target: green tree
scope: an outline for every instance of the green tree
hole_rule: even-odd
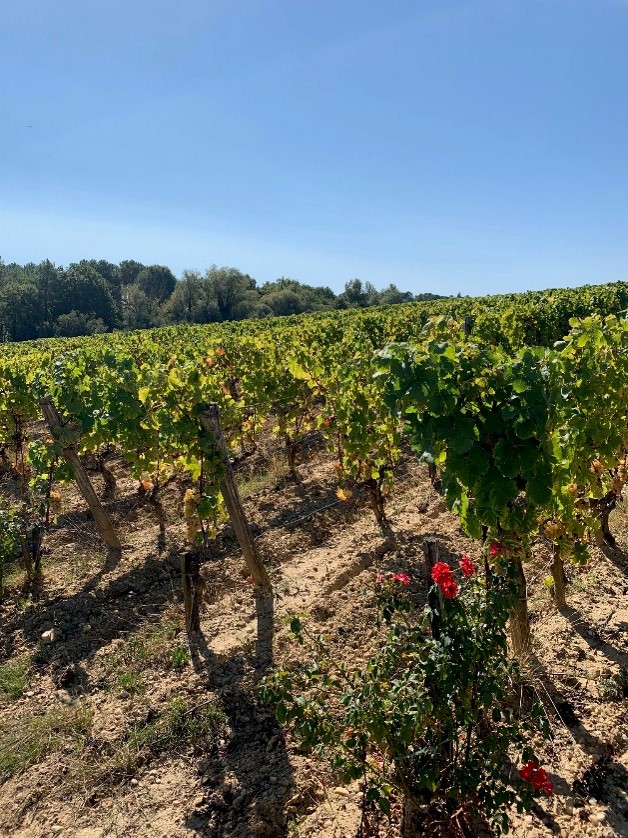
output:
[[[97,318],[91,317],[87,314],[73,310],[68,313],[60,315],[55,321],[53,327],[53,331],[56,336],[65,337],[76,337],[84,335],[100,334],[107,331],[107,326],[101,318]]]
[[[346,283],[342,294],[338,296],[336,304],[338,308],[346,308],[367,307],[368,303],[368,292],[364,287],[361,280],[356,278]]]
[[[312,310],[312,306],[306,297],[300,295],[294,291],[287,289],[268,294],[263,297],[263,303],[268,306],[274,315],[281,316],[290,315]]]
[[[43,322],[41,331],[45,332],[50,319],[50,303],[51,295],[54,291],[55,285],[58,279],[58,270],[54,264],[49,260],[44,260],[39,264],[36,278],[42,318]]]
[[[41,321],[41,315],[36,284],[26,276],[19,277],[14,275],[0,290],[0,322],[4,339],[12,341],[28,340],[38,337],[37,329]]]
[[[211,297],[215,302],[220,321],[237,320],[245,318],[254,313],[259,296],[256,292],[256,280],[234,268],[212,266],[206,273],[205,278],[208,284]]]
[[[123,324],[125,329],[134,329],[151,328],[162,324],[164,319],[161,308],[158,301],[149,297],[138,285],[132,285],[125,289],[123,315]]]
[[[166,315],[169,322],[178,323],[184,322],[191,323],[205,323],[217,321],[219,317],[217,305],[212,293],[212,288],[210,282],[195,271],[185,270],[165,306]]]
[[[122,284],[119,266],[106,260],[98,260],[92,259],[90,260],[80,260],[79,265],[85,265],[91,267],[104,279],[108,286],[114,300],[119,308],[121,304],[121,290]]]
[[[139,274],[147,267],[141,263],[134,260],[125,260],[119,263],[119,269],[121,285],[126,286],[135,283]]]
[[[295,279],[281,277],[273,282],[266,283],[260,287],[259,292],[264,305],[268,306],[274,314],[291,314],[300,312],[332,309],[337,298],[329,287],[315,287],[302,283]],[[293,296],[287,297],[283,296],[286,291],[298,298],[298,303]]]
[[[391,305],[411,302],[413,299],[413,294],[410,292],[403,292],[398,289],[396,285],[391,283],[388,287],[379,292],[377,305]]]
[[[115,302],[106,281],[94,268],[87,264],[71,264],[66,271],[58,271],[56,279],[54,293],[51,297],[50,304],[50,316],[54,321],[60,316],[74,311],[85,314],[94,319],[101,318],[107,328],[113,328],[117,323],[117,312]]]
[[[138,274],[135,283],[139,289],[143,291],[149,299],[156,300],[159,302],[163,302],[169,298],[175,289],[176,285],[176,278],[169,268],[165,266],[153,265],[145,268]]]

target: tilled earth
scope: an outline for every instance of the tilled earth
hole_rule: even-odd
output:
[[[158,547],[158,527],[153,513],[117,461],[118,493],[108,507],[125,545],[121,560],[103,554],[88,514],[72,486],[62,490],[64,511],[48,540],[43,587],[34,598],[22,597],[18,576],[9,578],[1,610],[0,662],[28,660],[29,680],[21,697],[0,699],[0,727],[6,734],[24,714],[41,715],[57,708],[91,712],[91,728],[80,748],[56,748],[0,787],[0,835],[20,838],[134,836],[139,838],[315,836],[354,837],[360,818],[359,789],[338,786],[324,764],[300,754],[267,709],[258,706],[255,687],[261,673],[256,655],[256,622],[252,590],[230,527],[224,528],[203,571],[206,583],[201,635],[189,646],[183,630],[179,562],[185,547],[178,487],[170,486],[164,502],[168,516],[166,547]],[[388,505],[396,546],[386,543],[366,502],[341,503],[336,499],[333,463],[316,450],[302,466],[302,487],[283,479],[280,469],[247,496],[246,506],[261,554],[270,566],[277,597],[275,612],[275,660],[283,664],[298,658],[299,651],[289,639],[285,615],[307,614],[311,628],[326,635],[335,654],[360,667],[376,643],[374,577],[378,571],[408,572],[418,592],[423,585],[423,538],[435,535],[445,556],[478,555],[478,545],[466,538],[419,466],[410,461],[400,472]],[[540,544],[528,571],[534,644],[524,667],[549,716],[555,737],[541,749],[557,794],[540,802],[532,815],[515,819],[514,836],[628,836],[628,701],[609,697],[604,685],[628,663],[628,560],[620,548],[603,553],[595,548],[588,568],[569,570],[568,612],[557,613],[545,584],[550,558]],[[222,718],[210,743],[164,751],[125,770],[102,776],[91,771],[134,724],[157,715],[182,696],[191,708],[215,705]],[[621,508],[610,523],[628,554],[628,528]],[[380,823],[380,836],[397,835],[394,821]]]

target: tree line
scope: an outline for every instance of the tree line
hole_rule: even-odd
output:
[[[439,295],[402,292],[393,283],[379,292],[372,284],[353,279],[346,283],[342,293],[336,294],[327,286],[313,286],[285,277],[258,286],[256,280],[234,268],[213,266],[203,273],[186,269],[178,280],[167,266],[143,264],[132,259],[117,264],[104,260],[83,260],[63,268],[46,259],[38,264],[5,264],[0,258],[0,341],[20,341],[53,336],[75,336],[102,333],[116,329],[129,330],[181,323],[205,323],[296,314],[306,312],[402,303],[417,300],[437,299]]]

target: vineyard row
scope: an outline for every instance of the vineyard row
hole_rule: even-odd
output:
[[[5,462],[20,478],[41,530],[50,524],[55,482],[72,476],[60,457],[67,447],[99,457],[113,448],[125,458],[133,474],[157,502],[160,489],[175,476],[184,473],[193,484],[185,500],[189,539],[200,544],[213,536],[222,515],[225,462],[207,418],[210,402],[218,406],[232,459],[255,449],[261,429],[269,426],[285,448],[291,475],[298,482],[298,448],[305,435],[317,428],[335,458],[341,501],[358,489],[367,493],[380,526],[388,532],[385,501],[406,440],[440,477],[445,498],[468,534],[492,544],[489,571],[495,573],[506,559],[515,566],[520,593],[517,614],[511,615],[516,649],[528,643],[523,562],[539,529],[554,547],[554,584],[558,605],[564,602],[563,559],[585,560],[590,534],[611,541],[607,518],[628,479],[628,401],[623,393],[628,363],[628,321],[620,314],[628,305],[628,285],[615,285],[474,300],[457,300],[207,327],[175,327],[149,332],[5,346],[0,356],[0,444]],[[41,400],[49,396],[61,416],[53,435],[29,439],[29,424],[41,417]]]

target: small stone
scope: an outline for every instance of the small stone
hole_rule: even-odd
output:
[[[593,806],[597,805],[597,800],[593,797],[588,800],[589,805]]]
[[[564,806],[565,806],[565,810],[568,814],[572,814],[574,810],[574,802],[573,798],[566,798]]]
[[[132,778],[130,782],[131,787],[135,788],[139,786],[139,782],[136,778]]]
[[[195,798],[193,802],[193,806],[196,808],[204,805],[205,801],[205,797],[202,795],[200,795]]]
[[[92,626],[88,623],[83,626],[83,633],[87,633],[91,631],[92,630]]]
[[[531,815],[527,815],[524,819],[524,824],[528,827],[533,825],[533,816]]]
[[[25,691],[25,696],[28,698],[30,698],[34,696],[34,691],[27,691],[26,693]]]
[[[603,812],[599,812],[592,816],[595,822],[599,823],[597,824],[602,824],[605,822],[606,818],[606,814]]]
[[[49,644],[54,643],[57,637],[54,627],[52,629],[45,631],[41,634],[41,639],[43,643]]]

